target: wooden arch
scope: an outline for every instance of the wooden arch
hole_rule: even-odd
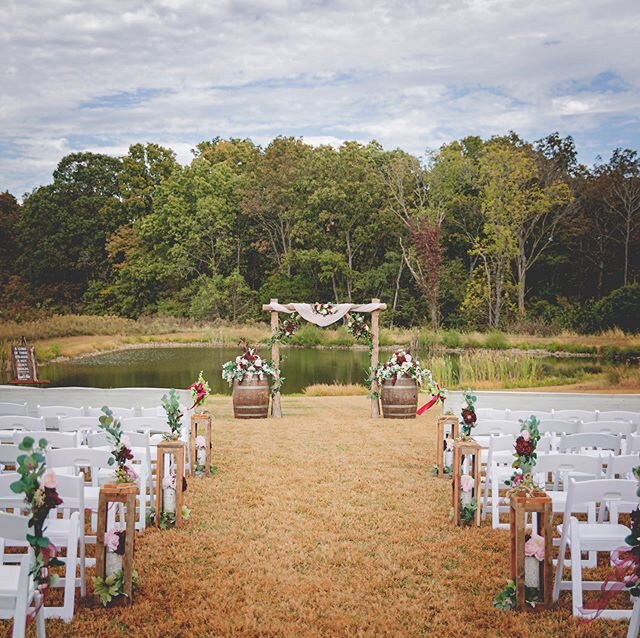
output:
[[[371,361],[371,369],[375,369],[379,362],[379,313],[387,308],[386,304],[380,302],[380,299],[372,298],[371,303],[374,308],[370,310],[360,309],[363,304],[351,304],[353,310],[357,312],[367,312],[371,314],[371,334],[372,338]],[[279,323],[279,311],[273,305],[280,305],[277,299],[271,299],[269,304],[262,305],[263,311],[270,312],[271,322],[270,322],[272,334],[275,336]],[[378,396],[379,390],[377,382],[373,378],[371,388],[371,417],[380,418],[380,409]],[[280,391],[273,393],[271,412],[272,417],[277,418],[282,417]],[[280,361],[280,345],[274,338],[272,342],[271,352],[273,364],[279,369]],[[285,304],[286,310],[293,312],[295,307],[291,304]]]

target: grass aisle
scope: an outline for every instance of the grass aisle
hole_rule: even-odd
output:
[[[566,598],[557,612],[533,615],[498,612],[490,603],[508,576],[508,533],[484,528],[457,530],[448,522],[450,482],[431,477],[434,449],[434,415],[410,421],[369,420],[369,403],[365,397],[284,398],[282,421],[233,422],[229,398],[214,398],[208,405],[217,418],[214,424],[214,460],[219,474],[207,480],[191,479],[186,497],[194,513],[184,529],[159,532],[148,530],[137,538],[136,561],[141,583],[133,608],[108,610],[80,607],[72,624],[47,621],[47,635],[52,638],[249,636],[253,637],[424,636],[453,637],[624,636],[627,623],[598,622],[582,627],[570,617]]]

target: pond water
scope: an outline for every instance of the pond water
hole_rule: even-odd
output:
[[[51,386],[119,387],[188,387],[202,369],[215,394],[230,393],[230,387],[221,379],[221,365],[238,354],[237,348],[187,347],[159,347],[126,350],[41,366],[40,377],[51,380]],[[533,357],[507,353],[479,352],[470,354],[439,354],[432,357],[419,352],[423,364],[433,369],[435,378],[448,387],[478,387],[483,383],[500,380],[504,387],[520,387],[572,382],[582,380],[591,375],[622,370],[629,363],[616,366],[590,358]],[[286,380],[283,387],[284,394],[301,392],[307,386],[317,383],[364,383],[369,363],[369,357],[366,351],[331,349],[306,349],[288,348],[282,350],[281,371]],[[381,352],[382,360],[389,354]]]

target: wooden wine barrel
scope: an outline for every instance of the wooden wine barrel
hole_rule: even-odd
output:
[[[399,419],[409,419],[416,418],[417,403],[418,395],[417,385],[415,379],[404,377],[400,377],[393,385],[392,381],[384,381],[381,390],[381,405],[384,418]]]
[[[269,384],[267,378],[261,380],[256,376],[252,375],[250,376],[245,376],[241,382],[234,381],[232,396],[233,402],[234,417],[238,419],[246,419],[267,418],[269,407]]]

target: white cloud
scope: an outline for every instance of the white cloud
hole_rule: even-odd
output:
[[[262,144],[279,134],[301,136],[314,143],[338,144],[349,137],[363,141],[375,136],[386,148],[399,146],[416,153],[467,133],[489,135],[513,128],[528,139],[554,131],[576,135],[587,160],[620,144],[640,145],[636,124],[640,113],[640,47],[637,36],[640,19],[640,5],[634,0],[620,0],[614,7],[604,0],[481,0],[420,2],[371,0],[219,0],[112,0],[106,2],[32,0],[0,8],[1,21],[12,26],[0,33],[0,77],[4,91],[0,106],[0,189],[7,188],[18,194],[50,179],[51,171],[65,152],[100,149],[117,154],[139,140],[170,144],[184,163],[197,142],[217,136],[247,136]],[[587,91],[577,88],[605,71],[622,79],[619,93],[592,86]]]

